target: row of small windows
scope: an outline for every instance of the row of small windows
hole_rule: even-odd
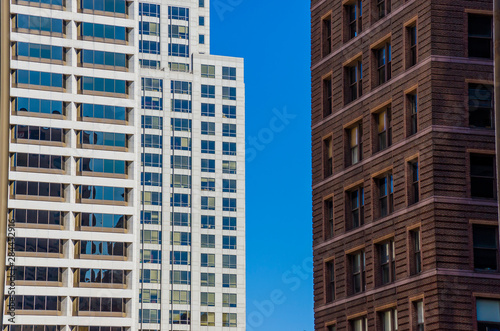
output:
[[[141,201],[143,205],[162,206],[162,192],[155,192],[143,191],[141,197],[142,197]],[[191,197],[189,194],[175,193],[171,194],[170,205],[176,207],[182,207],[191,208]],[[224,211],[237,212],[237,199],[233,198],[222,198],[222,210]],[[201,197],[201,210],[216,210],[216,197]],[[116,200],[119,201],[124,201],[122,200]]]
[[[140,256],[140,263],[162,264],[162,254],[161,250],[147,249],[141,249]],[[170,264],[175,265],[191,265],[191,252],[181,251],[170,251]],[[237,268],[237,255],[222,255],[222,268],[233,269]],[[201,253],[201,267],[215,267],[215,254],[211,254]]]
[[[142,166],[157,167],[162,167],[163,162],[163,158],[161,154],[146,153],[142,153],[141,156]],[[187,156],[172,156],[171,163],[173,167],[180,169],[191,169],[191,158]],[[215,173],[215,160],[209,159],[201,159],[201,172]],[[230,161],[222,160],[222,172],[225,174],[236,174],[236,161]]]
[[[170,244],[180,246],[191,246],[191,233],[187,232],[181,232],[175,231],[171,233]],[[141,242],[151,244],[161,244],[162,240],[162,236],[161,231],[155,230],[141,230]],[[222,236],[222,249],[237,249],[237,238],[234,236]],[[215,248],[215,235],[201,234],[201,248]]]
[[[171,215],[171,225],[176,226],[191,227],[191,217],[189,213],[172,212]],[[161,213],[157,211],[141,211],[141,224],[152,224],[161,225]],[[237,230],[237,218],[233,217],[223,216],[222,219],[222,230],[228,230],[233,231]],[[215,216],[205,215],[201,215],[201,229],[216,229],[216,225]]]
[[[191,323],[191,312],[182,310],[169,310],[169,324],[190,325]],[[160,323],[161,317],[160,319],[161,312],[160,310],[150,309],[139,309],[139,323]],[[222,327],[237,327],[237,313],[222,313]],[[201,326],[215,326],[215,313],[201,312],[200,323]]]
[[[191,285],[191,271],[171,270],[170,273],[170,284],[185,285]],[[161,270],[141,269],[140,274],[140,283],[150,283],[157,284],[161,283]],[[215,282],[216,274],[214,273],[208,273],[202,272],[200,275],[200,285],[204,287],[216,287],[216,280]],[[222,288],[237,288],[237,275],[233,274],[222,274]]]
[[[105,14],[100,12],[106,12],[106,16],[110,13],[114,14],[117,16],[124,16],[128,14],[130,2],[126,0],[108,0],[104,1],[100,0],[82,0],[78,2],[79,4],[79,10],[85,12],[91,12],[96,15]],[[67,0],[24,0],[23,2],[27,1],[32,7],[33,5],[38,6],[45,7],[49,6],[54,9],[63,9],[63,6],[65,6]]]
[[[207,78],[213,78],[217,77],[215,72],[216,70],[214,65],[203,65],[202,63],[201,68],[201,76]],[[236,80],[236,68],[232,67],[222,67],[222,79],[227,80]]]

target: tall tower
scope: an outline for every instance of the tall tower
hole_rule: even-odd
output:
[[[209,2],[201,0],[173,1],[139,2],[139,57],[141,77],[141,148],[141,244],[142,260],[138,261],[142,276],[140,284],[139,330],[205,330],[225,328],[245,330],[245,230],[244,98],[243,63],[241,59],[209,55],[210,28]]]
[[[342,330],[358,331],[375,330],[498,330],[500,326],[500,280],[497,199],[494,157],[492,11],[492,1],[406,0],[312,0],[311,5],[312,25],[312,130],[315,326],[317,331]]]
[[[15,281],[15,296],[6,295],[4,321],[9,330],[94,331],[163,330],[245,329],[244,104],[243,60],[209,55],[209,1],[59,0],[10,0],[11,4],[11,82],[1,82],[10,86],[9,219],[15,220],[15,242],[8,253],[15,253],[15,271],[7,273],[7,283]]]

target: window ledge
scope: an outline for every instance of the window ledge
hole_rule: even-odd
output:
[[[38,201],[57,202],[65,202],[65,198],[63,197],[38,196],[26,195],[11,195],[12,200],[13,199],[20,200],[34,200]]]
[[[64,175],[65,173],[65,171],[64,170],[56,169],[36,168],[32,167],[11,167],[11,171],[24,172],[32,172],[50,174],[55,174]]]
[[[78,94],[87,95],[98,96],[111,97],[128,99],[129,97],[130,96],[126,93],[103,92],[99,91],[95,91],[89,90],[90,91],[84,90],[80,90],[80,88],[77,92]]]
[[[96,283],[89,283],[79,282],[77,286],[81,288],[97,288],[116,289],[126,289],[129,287],[125,284],[116,284]]]
[[[20,286],[35,286],[54,287],[62,287],[64,283],[60,282],[38,281],[30,281],[20,280],[16,280],[15,283]]]
[[[60,60],[48,59],[36,57],[20,56],[13,56],[12,60],[23,61],[36,62],[43,63],[59,65],[66,65],[66,61]]]
[[[119,71],[124,72],[128,72],[130,68],[126,67],[118,66],[105,65],[95,64],[83,63],[79,63],[78,66],[84,68],[98,69],[107,70]]]
[[[21,139],[17,138],[19,139],[13,139],[12,142],[15,143],[23,144],[38,145],[52,146],[59,147],[66,147],[66,145],[64,142],[50,141],[37,140],[27,139]]]
[[[81,176],[96,177],[112,178],[119,179],[128,179],[128,175],[124,174],[107,173],[95,172],[84,171],[80,172],[77,171],[77,175]]]
[[[122,18],[126,18],[130,17],[126,14],[124,13],[118,13],[106,11],[97,10],[87,9],[78,9],[79,14],[80,13],[105,16],[111,17]]]
[[[79,203],[86,204],[96,204],[103,205],[122,206],[128,206],[128,202],[120,201],[105,200],[89,199],[77,199],[78,204]]]
[[[36,315],[55,316],[62,316],[62,312],[61,311],[41,310],[17,310],[15,311],[16,315]]]
[[[67,91],[66,90],[64,87],[55,87],[38,85],[24,84],[18,83],[14,83],[13,81],[12,87],[15,88],[31,89],[44,91],[59,92],[63,93]]]
[[[16,221],[15,226],[15,228],[27,228],[40,229],[59,230],[64,230],[64,226],[63,225],[47,224],[26,223],[17,223]]]
[[[78,40],[88,41],[95,42],[101,42],[109,44],[115,44],[124,45],[128,45],[128,41],[119,40],[106,38],[102,38],[85,36],[78,36]]]
[[[81,316],[100,317],[119,317],[123,318],[127,317],[126,313],[118,312],[102,312],[84,311],[79,311],[75,312],[74,316]]]
[[[25,111],[14,111],[13,110],[12,115],[18,116],[33,117],[47,118],[54,119],[58,119],[65,120],[66,118],[66,116],[62,114],[54,114],[40,113]]]
[[[59,253],[49,253],[29,252],[22,252],[16,251],[15,254],[20,257],[32,257],[51,258],[63,258],[63,254]]]
[[[125,125],[129,125],[129,122],[125,120],[117,120],[101,118],[83,117],[78,117],[77,120],[82,122],[99,123],[112,124]]]
[[[127,256],[116,256],[102,255],[84,254],[80,254],[78,258],[81,259],[100,260],[122,261],[128,261],[128,260]]]
[[[56,37],[65,38],[67,34],[63,33],[55,32],[50,32],[38,30],[29,29],[19,28],[13,28],[13,32],[22,33],[34,34],[39,35],[52,37]]]
[[[89,144],[77,144],[78,149],[79,148],[86,149],[101,150],[116,151],[120,151],[127,152],[129,148],[125,147],[113,146],[108,146]]]
[[[99,232],[122,233],[128,233],[128,230],[126,229],[113,228],[97,227],[83,226],[81,226],[76,228],[80,231]]]

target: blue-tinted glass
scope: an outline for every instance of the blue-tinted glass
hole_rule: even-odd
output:
[[[93,63],[94,60],[93,59],[94,52],[90,50],[84,50],[86,49],[82,50],[82,62],[85,63]]]
[[[126,1],[124,0],[116,0],[115,8],[115,12],[118,13],[125,14],[126,12]]]
[[[32,112],[40,112],[40,100],[38,99],[30,99],[29,111]]]
[[[104,214],[103,217],[103,226],[108,228],[112,228],[113,226],[114,221],[113,219],[113,215],[109,214]]]
[[[63,33],[63,21],[59,19],[52,19],[52,32],[59,33]]]
[[[33,16],[29,16],[29,28],[32,29],[40,30],[41,25],[40,18],[41,17]]]
[[[83,104],[82,107],[82,117],[93,117],[93,106],[90,104]]]
[[[41,72],[40,79],[40,85],[45,86],[52,86],[51,83],[51,73],[45,72]]]
[[[94,105],[94,117],[97,118],[104,118],[104,106],[102,105]]]
[[[101,0],[94,0],[94,10],[96,10],[103,11],[104,9],[104,2]]]
[[[115,27],[115,39],[120,40],[126,41],[126,31],[125,27]]]
[[[105,52],[105,65],[112,66],[114,66],[114,53],[109,52]]]
[[[103,190],[103,196],[104,200],[114,200],[113,197],[114,196],[113,187],[104,187]]]
[[[105,0],[104,3],[104,10],[110,12],[114,12],[114,2],[116,1],[112,0]]]
[[[52,74],[52,86],[59,87],[63,87],[63,75],[61,74]]]
[[[94,63],[96,64],[103,65],[105,64],[104,57],[104,52],[100,51],[94,51]]]
[[[122,93],[125,94],[126,92],[126,82],[122,80],[119,80],[115,81],[116,85],[115,87],[116,91],[114,92],[118,93]]]
[[[92,222],[92,226],[101,227],[102,227],[103,223],[103,214],[97,213],[93,214],[92,213],[93,218]]]
[[[124,54],[115,54],[115,66],[126,67],[126,55]]]
[[[103,159],[93,159],[93,164],[94,166],[93,171],[96,172],[104,172],[104,163]]]
[[[34,71],[30,71],[29,74],[29,84],[36,85],[40,85],[40,72]]]
[[[114,119],[114,107],[112,106],[105,106],[105,114],[104,118],[109,119]]]
[[[52,4],[58,6],[62,6],[63,2],[63,0],[52,0]]]
[[[61,101],[52,101],[52,114],[62,114],[63,106],[63,102]],[[42,111],[43,113],[43,108]]]
[[[94,36],[97,38],[104,38],[104,25],[98,24],[94,24]]]
[[[126,120],[125,108],[123,107],[115,107],[115,119],[118,120]]]
[[[52,59],[57,60],[63,60],[63,48],[58,46],[53,46],[51,52],[52,53],[51,55]]]
[[[107,92],[115,92],[115,86],[114,82],[116,82],[112,79],[105,79],[105,85],[104,90]]]
[[[91,23],[83,22],[82,24],[83,26],[82,31],[82,35],[85,36],[93,36],[93,24]]]
[[[114,133],[106,132],[104,134],[103,132],[104,140],[104,145],[107,146],[114,146],[115,137],[113,136],[115,135]]]
[[[115,136],[115,146],[120,147],[125,147],[126,145],[126,136],[127,135],[123,134],[116,133]]]
[[[17,75],[17,79],[19,84],[29,84],[29,71],[25,70],[18,70]]]
[[[104,80],[103,78],[93,78],[94,80],[94,90],[97,91],[103,92],[105,91]]]
[[[82,8],[85,9],[93,9],[93,4],[94,0],[82,0]]]
[[[83,77],[82,80],[82,89],[85,90],[93,90],[93,79],[90,77]]]
[[[108,159],[104,160],[104,172],[109,173],[113,173],[113,168],[114,168],[113,164],[113,160],[109,160]]]
[[[94,197],[92,198],[96,199],[101,200],[103,199],[103,187],[99,186],[94,186],[93,188],[94,192],[93,193]]]
[[[29,47],[30,49],[30,45],[31,44],[27,43],[18,42],[17,47],[17,55],[20,56],[30,56]]]
[[[41,113],[51,114],[51,101],[49,100],[40,100],[41,102]]]
[[[111,25],[105,25],[105,38],[111,39],[115,39],[115,27]]]
[[[17,111],[27,111],[29,108],[29,99],[27,98],[21,98],[21,97],[17,99]]]
[[[103,146],[102,145],[104,144],[104,133],[102,132],[94,132],[94,144]]]
[[[17,17],[17,27],[20,28],[29,29],[29,16],[20,14]]]
[[[125,174],[125,161],[121,160],[116,160],[115,163],[115,173],[121,174]]]
[[[125,196],[125,192],[124,188],[115,188],[114,191],[114,200],[119,201],[124,201]]]
[[[52,25],[57,23],[57,20],[52,20],[49,18],[41,17],[43,18],[40,18],[41,27],[41,31],[43,31],[50,32],[52,29]],[[59,31],[54,31],[57,32],[61,32]],[[62,30],[61,31],[62,33]]]

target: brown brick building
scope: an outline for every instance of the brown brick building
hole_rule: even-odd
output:
[[[500,270],[494,151],[493,109],[492,0],[312,0],[312,132],[315,329],[319,331],[342,330],[355,331],[378,330],[500,330]]]

